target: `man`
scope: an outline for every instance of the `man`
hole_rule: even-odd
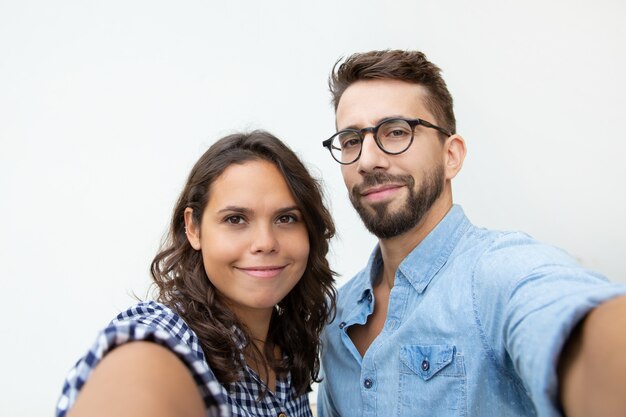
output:
[[[379,51],[353,55],[333,70],[330,81],[336,113],[337,133],[323,143],[340,166],[351,201],[367,228],[380,239],[365,268],[340,289],[337,316],[325,331],[322,363],[325,376],[320,386],[318,405],[319,416],[561,416],[626,416],[626,286],[609,283],[605,278],[583,269],[563,251],[536,241],[524,234],[491,231],[473,226],[458,205],[453,205],[451,181],[461,169],[466,151],[464,139],[456,133],[452,99],[437,67],[420,52]]]

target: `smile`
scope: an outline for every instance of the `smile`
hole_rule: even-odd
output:
[[[237,269],[248,275],[258,278],[272,278],[279,275],[285,268],[287,266],[254,266],[252,267],[234,267]]]
[[[383,200],[390,197],[403,187],[404,185],[390,184],[383,186],[372,188],[367,189],[361,193],[362,197],[370,201],[378,201]]]

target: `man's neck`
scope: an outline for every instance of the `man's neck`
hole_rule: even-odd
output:
[[[390,290],[393,286],[396,272],[399,265],[414,248],[418,246],[446,215],[452,206],[452,199],[450,194],[443,194],[432,206],[420,222],[415,227],[403,234],[389,239],[380,239],[379,244],[383,262],[382,281],[379,283],[387,285]]]

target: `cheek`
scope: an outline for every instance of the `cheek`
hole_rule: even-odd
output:
[[[301,264],[302,272],[306,267],[310,250],[310,246],[309,242],[308,233],[305,227],[295,235],[289,237],[285,240],[283,244],[285,248],[288,248],[289,252],[289,256],[293,259],[297,261]]]
[[[228,267],[232,263],[236,261],[241,256],[242,250],[241,245],[234,239],[202,239],[202,256],[205,269],[209,275],[209,270],[217,270]]]
[[[294,264],[295,267],[292,269],[291,276],[289,280],[289,284],[290,290],[294,288],[301,280],[307,268],[309,255],[309,250],[308,239],[307,244],[302,246],[299,251],[292,251],[291,255],[292,259],[297,260]]]
[[[354,183],[354,181],[355,171],[353,167],[356,163],[355,164],[349,165],[342,165],[341,167],[341,171],[345,186],[346,185],[349,190]]]
[[[307,264],[310,251],[310,247],[308,239],[308,236],[305,236],[305,240],[304,243],[299,251],[298,255],[300,260],[302,260],[303,264],[302,268],[305,269]]]

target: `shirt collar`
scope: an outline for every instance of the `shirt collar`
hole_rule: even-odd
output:
[[[469,225],[469,221],[466,217],[461,207],[457,205],[453,205],[451,209],[439,223],[426,237],[401,263],[396,274],[401,274],[408,280],[418,293],[422,293],[426,287],[439,270],[444,266],[453,250]]]
[[[358,302],[361,302],[365,300],[371,300],[373,292],[373,282],[377,276],[379,271],[383,264],[380,249],[378,245],[376,246],[370,255],[365,271],[369,276],[369,280],[366,280],[365,285],[358,299]]]
[[[422,293],[435,275],[445,264],[459,240],[470,224],[462,209],[459,205],[453,205],[446,215],[418,246],[417,245],[401,263],[395,276],[403,276],[415,289],[418,293]],[[381,249],[377,246],[370,256],[367,268],[370,277],[361,295],[359,301],[366,299],[372,291],[372,281],[376,276],[382,265]]]

